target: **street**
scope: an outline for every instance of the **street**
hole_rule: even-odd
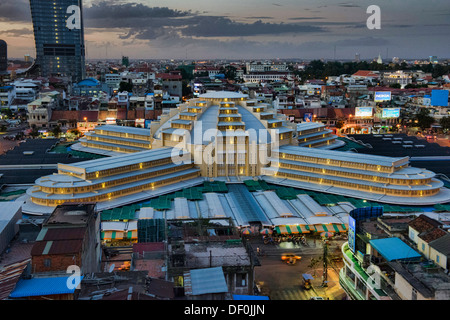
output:
[[[283,242],[277,245],[270,244],[264,245],[261,239],[252,239],[250,242],[255,251],[259,246],[261,253],[259,258],[261,266],[255,267],[255,282],[261,289],[260,295],[268,296],[272,300],[309,300],[310,298],[319,296],[331,300],[341,300],[345,298],[345,293],[339,285],[339,271],[343,264],[339,262],[332,266],[328,265],[328,277],[327,286],[323,286],[323,263],[321,259],[316,265],[311,266],[311,258],[318,259],[323,256],[323,248],[320,240],[307,239],[308,245],[294,244],[290,242]],[[285,253],[293,253],[302,257],[296,264],[290,265],[282,261],[281,256]],[[303,273],[310,273],[314,278],[311,283],[313,287],[308,290],[303,287],[302,278]],[[329,253],[334,253],[346,241],[340,240],[334,240],[330,242]]]

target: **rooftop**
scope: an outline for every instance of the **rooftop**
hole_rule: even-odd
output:
[[[370,245],[380,253],[387,261],[406,260],[416,260],[421,258],[421,254],[417,252],[405,243],[399,238],[395,237],[390,238],[378,239],[368,241]]]

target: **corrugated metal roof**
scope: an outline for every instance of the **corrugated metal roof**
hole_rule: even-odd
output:
[[[85,234],[86,228],[82,227],[78,228],[59,228],[53,229],[51,228],[47,229],[43,229],[47,231],[43,234],[43,238],[39,239],[40,238],[36,239],[37,241],[41,240],[46,241],[71,240],[79,239],[83,239]]]
[[[395,237],[390,238],[370,240],[370,245],[380,253],[387,261],[404,260],[418,259],[422,256],[412,248],[405,243],[399,238]]]
[[[15,289],[10,295],[11,298],[17,298],[33,296],[43,296],[61,294],[69,294],[74,292],[76,288],[69,288],[68,284],[69,276],[65,277],[38,278],[27,279],[23,279],[19,280]],[[83,276],[79,279],[82,280]]]
[[[31,256],[46,255],[51,255],[66,254],[77,253],[81,251],[83,240],[81,239],[74,240],[70,240],[50,241],[39,241],[35,243],[31,251]]]
[[[25,259],[25,260],[13,263],[2,268],[0,272],[0,300],[3,300],[7,298],[13,290],[16,284],[30,260],[31,259]]]
[[[211,268],[190,270],[190,281],[192,291],[192,295],[198,295],[214,293],[224,293],[228,292],[228,289],[222,267],[215,267]]]

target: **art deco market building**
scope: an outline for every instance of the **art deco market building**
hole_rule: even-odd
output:
[[[27,192],[29,198],[23,208],[24,213],[39,214],[50,212],[56,205],[66,202],[96,202],[100,208],[110,208],[146,199],[199,184],[206,180],[218,180],[235,184],[250,179],[261,179],[271,183],[397,204],[422,205],[450,202],[450,190],[443,187],[443,183],[435,178],[432,171],[409,167],[409,157],[395,158],[367,155],[329,150],[339,146],[341,142],[322,125],[315,123],[293,124],[267,104],[261,104],[245,95],[233,92],[213,92],[204,94],[162,114],[159,121],[152,122],[150,128],[144,129],[113,126],[100,126],[80,143],[79,150],[94,152],[114,152],[114,156],[68,165],[58,164],[58,174],[41,177]]]

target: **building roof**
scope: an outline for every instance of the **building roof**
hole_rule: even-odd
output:
[[[149,129],[143,128],[133,127],[114,125],[101,125],[103,126],[98,126],[94,129],[97,131],[101,130],[113,132],[126,133],[145,136],[151,136],[151,133]]]
[[[303,147],[288,145],[284,145],[273,151],[277,152],[297,155],[304,156],[335,160],[339,161],[360,162],[368,164],[376,165],[389,166],[387,167],[395,166],[399,164],[403,165],[409,161],[409,157],[399,157],[397,158],[374,155],[344,152],[330,150],[326,150]]]
[[[88,78],[83,80],[76,85],[81,86],[95,86],[99,85],[99,81],[93,78]]]
[[[181,80],[182,78],[183,77],[179,74],[163,73],[159,73],[155,75],[156,79],[169,80]]]
[[[54,255],[67,254],[80,253],[83,243],[83,239],[77,239],[75,240],[71,240],[49,241],[37,241],[34,245],[31,252],[31,256],[48,255]]]
[[[364,70],[360,70],[353,74],[353,76],[368,77],[378,77],[381,76],[377,73],[372,72],[374,71]]]
[[[86,227],[74,228],[49,228],[43,227],[41,231],[35,241],[49,241],[68,240],[72,240],[83,239],[86,231]]]
[[[44,296],[60,294],[73,294],[76,288],[75,286],[70,286],[70,289],[66,282],[71,280],[69,276],[66,277],[55,277],[43,278],[21,279],[17,284],[15,289],[10,295],[11,298],[19,298],[35,296]],[[84,277],[81,275],[80,280]]]
[[[7,299],[10,294],[13,290],[25,269],[30,261],[29,257],[28,259],[13,263],[3,267],[0,271],[0,300]]]
[[[228,287],[226,283],[224,273],[222,267],[213,267],[215,268],[196,269],[190,270],[191,290],[190,295],[199,295],[215,293],[224,293],[228,292]]]
[[[450,256],[450,235],[448,232],[447,234],[434,240],[430,242],[429,241],[429,246],[436,250],[437,251],[447,256]]]
[[[436,240],[448,234],[447,232],[439,228],[435,228],[431,230],[430,231],[419,234],[419,238],[428,243],[432,241]]]
[[[242,94],[237,92],[227,91],[215,91],[211,92],[208,92],[204,94],[199,95],[199,98],[219,99],[226,99],[224,98],[234,99],[239,98],[237,99],[244,98],[248,98],[248,95],[246,94]]]
[[[395,237],[390,238],[380,239],[371,240],[369,241],[370,245],[380,253],[387,261],[406,260],[413,260],[417,259],[421,257],[421,255],[401,240],[402,239]]]
[[[408,226],[420,233],[429,231],[442,225],[442,223],[429,217],[426,215],[422,214],[410,222],[409,222]]]

